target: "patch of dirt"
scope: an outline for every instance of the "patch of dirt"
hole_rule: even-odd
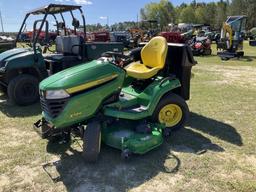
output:
[[[256,159],[255,155],[248,155],[243,159],[244,163],[248,164],[248,166],[252,166],[251,167],[256,169]]]
[[[3,187],[9,185],[10,182],[9,177],[2,175],[0,177],[0,191],[3,191],[1,189],[5,188]]]
[[[15,177],[18,179],[16,180],[20,180],[20,184],[31,183],[33,183],[33,179],[38,176],[39,173],[38,168],[31,168],[27,166],[18,166],[16,167],[15,167],[13,171],[16,172]]]
[[[137,192],[152,191],[157,192],[170,191],[174,191],[176,185],[184,180],[184,176],[180,174],[166,174],[160,173],[153,179],[149,180],[141,185],[137,187],[130,190],[132,192]]]
[[[173,146],[171,150],[175,152],[178,151],[178,152],[191,153],[195,153],[195,151],[191,148],[184,145],[173,145]]]
[[[190,191],[191,188],[193,188],[199,191],[210,191],[209,186],[207,182],[201,181],[202,180],[191,178],[193,179],[191,179],[185,183],[184,184],[182,187],[183,190],[186,191]]]

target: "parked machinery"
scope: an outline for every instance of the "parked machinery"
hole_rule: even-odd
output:
[[[112,51],[122,52],[124,47],[122,43],[111,42],[85,42],[86,37],[82,37],[76,31],[83,26],[83,34],[86,35],[85,18],[81,8],[82,6],[57,4],[50,4],[50,5],[37,9],[31,11],[27,13],[17,36],[16,42],[17,42],[24,28],[25,24],[30,16],[44,16],[41,19],[34,21],[32,41],[30,44],[30,48],[18,48],[7,51],[0,54],[0,84],[4,91],[7,91],[9,99],[19,105],[28,105],[39,100],[38,86],[39,82],[50,75],[65,69],[100,57],[103,52]],[[56,47],[55,51],[50,49],[52,41],[49,38],[49,26],[48,17],[53,17],[56,22],[56,24],[58,35],[55,41]],[[72,19],[73,31],[69,30],[63,13],[67,13],[65,16],[69,13]],[[81,14],[79,19],[75,18],[75,11]],[[40,41],[40,36],[44,30],[44,39]],[[56,20],[58,14],[61,21]]]
[[[0,36],[0,53],[10,49],[14,48],[15,45],[14,40],[13,38],[5,36]]]
[[[204,37],[193,37],[188,43],[188,44],[191,48],[193,53],[193,55],[211,55],[212,53],[211,44],[211,40],[206,36],[207,37],[203,36]]]
[[[223,23],[223,25],[221,33],[221,38],[219,42],[217,42],[217,49],[218,49],[222,50],[216,54],[221,57],[222,60],[227,60],[231,58],[238,57],[238,58],[244,56],[243,45],[243,40],[242,33],[245,29],[247,17],[245,16],[229,16],[226,21],[226,22]]]

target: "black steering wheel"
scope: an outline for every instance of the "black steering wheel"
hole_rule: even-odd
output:
[[[125,55],[119,52],[113,52],[109,51],[104,53],[103,52],[102,57],[109,57],[107,58],[111,57],[114,64],[118,66],[123,68],[124,67],[133,61],[133,58],[130,56]]]

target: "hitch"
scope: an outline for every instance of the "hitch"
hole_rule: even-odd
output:
[[[33,126],[37,133],[44,139],[45,139],[51,136],[51,131],[52,127],[50,127],[47,123],[43,117],[42,119],[41,119],[36,122],[35,122]]]

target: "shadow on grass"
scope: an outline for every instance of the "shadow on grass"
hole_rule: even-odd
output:
[[[231,58],[228,60],[235,61],[250,62],[255,61],[256,57],[256,56],[249,56],[247,55],[239,58],[237,57]]]
[[[185,128],[173,133],[164,144],[155,150],[149,152],[144,155],[135,155],[129,160],[125,162],[121,159],[119,151],[104,145],[103,144],[99,160],[94,164],[89,164],[84,162],[80,152],[72,148],[70,144],[61,145],[61,144],[49,142],[47,146],[47,152],[54,154],[60,155],[60,160],[56,162],[53,162],[51,166],[55,168],[59,176],[51,179],[55,182],[61,181],[66,187],[68,191],[126,191],[130,189],[135,188],[147,182],[162,172],[166,173],[170,173],[168,177],[170,180],[175,178],[178,171],[182,163],[178,157],[172,151],[187,153],[197,154],[199,155],[209,150],[217,152],[221,152],[225,150],[220,146],[211,142],[211,140],[197,131],[201,131],[231,143],[238,145],[242,145],[242,140],[240,136],[233,127],[227,124],[199,115],[195,113],[191,113],[191,117],[188,123],[189,128]]]
[[[254,61],[256,58],[256,56],[244,56],[238,59],[242,61],[249,62]]]
[[[23,106],[18,106],[9,102],[7,96],[4,94],[0,93],[0,111],[4,114],[9,117],[24,117],[33,116],[37,115],[41,113],[41,110],[39,102],[36,103],[32,105],[21,107]]]
[[[178,152],[188,153],[199,154],[204,153],[208,151],[223,152],[224,150],[222,147],[216,144],[212,143],[210,139],[199,133],[188,128],[184,128],[184,129],[178,131],[172,134],[168,140],[168,143],[172,146],[171,150]]]
[[[243,145],[242,138],[235,128],[230,125],[227,124],[198,114],[193,112],[190,114],[190,118],[188,124],[192,129],[198,130],[227,142],[238,146],[242,146]]]
[[[164,143],[161,147],[144,155],[135,155],[130,159],[126,161],[122,160],[120,156],[120,151],[114,149],[103,145],[102,147],[100,156],[97,162],[93,164],[85,163],[82,158],[81,153],[73,149],[66,143],[64,147],[58,144],[48,143],[47,150],[49,153],[60,154],[61,156],[60,160],[51,165],[47,165],[50,170],[52,165],[58,172],[58,177],[52,178],[55,183],[61,181],[66,187],[68,191],[115,191],[122,192],[141,185],[161,172],[169,173],[169,179],[175,179],[176,173],[179,169],[181,163],[179,158],[170,152],[170,146],[168,143]]]

